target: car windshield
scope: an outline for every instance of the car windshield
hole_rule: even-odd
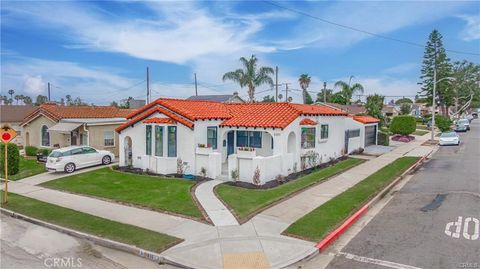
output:
[[[59,157],[63,156],[62,152],[58,151],[52,151],[49,156],[50,157],[58,158]]]
[[[459,124],[463,124],[468,123],[470,122],[466,119],[462,119],[458,121]]]
[[[442,132],[441,137],[455,137],[456,135],[456,133],[454,132],[450,132],[446,133],[443,133]]]

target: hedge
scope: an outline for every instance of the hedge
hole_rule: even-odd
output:
[[[39,148],[37,153],[40,153],[44,156],[48,156],[51,152],[51,150],[46,148],[41,148],[40,150]]]
[[[409,135],[416,131],[416,122],[414,116],[402,115],[394,117],[390,125],[390,131],[395,134],[405,135]]]
[[[25,152],[26,156],[36,156],[37,152],[38,152],[38,148],[34,146],[26,146],[25,148]]]
[[[8,174],[10,175],[14,175],[18,173],[19,171],[19,167],[20,157],[19,150],[16,144],[10,143],[7,144],[8,156]],[[5,144],[1,142],[0,147],[0,172],[4,177],[5,165],[4,167],[5,159]]]
[[[389,135],[388,133],[379,131],[378,134],[378,145],[390,146],[389,145]]]
[[[440,131],[443,132],[449,131],[451,129],[451,125],[453,124],[452,120],[450,118],[439,115],[435,117],[435,124]]]

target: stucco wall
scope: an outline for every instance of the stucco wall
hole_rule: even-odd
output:
[[[119,154],[119,137],[117,132],[115,132],[115,128],[119,126],[118,124],[112,125],[93,125],[87,126],[88,133],[89,145],[100,150],[107,150],[111,152],[116,156],[120,155]],[[104,131],[114,131],[114,140],[115,146],[104,146]],[[83,126],[79,126],[79,133],[81,132],[85,133]]]
[[[43,125],[45,125],[50,128],[57,123],[52,120],[44,116],[40,116],[30,122],[26,125],[23,126],[23,134],[25,138],[28,131],[29,135],[29,143],[24,138],[24,145],[28,144],[32,146],[39,147],[43,147],[41,144],[41,129]],[[50,132],[50,146],[47,148],[51,148],[58,143],[60,147],[70,146],[69,139],[69,135],[60,134],[55,132]]]

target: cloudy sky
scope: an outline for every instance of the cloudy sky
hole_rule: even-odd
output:
[[[290,88],[299,89],[297,80],[300,74],[307,73],[312,77],[311,91],[319,91],[325,80],[330,87],[337,80],[354,76],[353,81],[365,85],[365,94],[378,93],[389,96],[413,96],[417,93],[423,47],[384,39],[328,23],[323,20],[418,44],[425,44],[428,35],[435,27],[443,34],[445,48],[467,54],[448,52],[453,61],[465,59],[480,63],[480,3],[476,1],[397,1],[286,2],[250,1],[191,2],[89,1],[71,2],[65,1],[37,2],[1,1],[1,94],[12,88],[18,93],[30,95],[46,94],[47,82],[52,83],[52,98],[58,100],[67,94],[98,104],[105,104],[128,97],[145,98],[145,68],[150,66],[153,97],[187,97],[194,94],[193,74],[197,73],[200,94],[231,93],[238,90],[243,97],[248,92],[231,82],[222,82],[221,77],[226,72],[240,67],[238,57],[256,54],[262,65],[279,66],[279,83],[291,83]],[[257,98],[274,93],[269,87],[260,87]],[[300,92],[293,90],[290,95],[300,102]]]

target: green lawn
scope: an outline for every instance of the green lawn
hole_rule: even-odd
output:
[[[181,241],[180,239],[131,225],[121,223],[98,217],[73,210],[44,202],[23,196],[9,193],[9,200],[8,204],[2,204],[2,207],[24,215],[64,227],[116,241],[137,246],[146,250],[160,253],[167,248]]]
[[[216,188],[216,192],[221,199],[233,210],[237,217],[241,219],[248,217],[251,214],[264,208],[274,202],[288,195],[305,188],[315,183],[326,179],[340,172],[342,172],[362,162],[362,160],[356,159],[347,159],[336,164],[317,171],[287,183],[274,188],[265,190],[249,189],[223,184],[220,185]]]
[[[314,241],[319,241],[342,222],[367,202],[371,198],[415,163],[419,159],[416,157],[402,157],[381,169],[349,189],[323,204],[288,227],[284,233],[287,234],[297,236]]]
[[[147,207],[163,211],[171,212],[196,218],[201,220],[202,214],[194,202],[190,190],[195,182],[181,179],[167,178],[162,178],[154,176],[140,175],[116,171],[107,167],[104,168],[51,181],[41,184],[41,186],[70,192],[83,194],[105,198],[117,201],[129,203]]]
[[[8,179],[13,181],[28,177],[42,173],[47,171],[45,167],[45,164],[41,163],[37,163],[37,161],[35,160],[29,160],[25,159],[22,157],[20,157],[19,166],[19,171],[17,174],[13,175],[9,175]],[[0,171],[0,177],[4,178],[4,171]]]
[[[417,124],[416,129],[424,130],[428,130],[427,131],[431,129],[432,128],[430,128],[425,125],[423,125]]]
[[[430,132],[429,131],[417,130],[413,133],[412,134],[414,135],[421,136],[426,134]]]

